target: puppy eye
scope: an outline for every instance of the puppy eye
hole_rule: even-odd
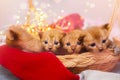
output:
[[[106,43],[106,40],[102,40],[102,43]]]
[[[45,44],[48,44],[48,41],[44,41]]]
[[[65,44],[68,46],[70,46],[70,42],[69,42]]]
[[[58,45],[59,42],[55,41],[54,44],[57,45]]]
[[[78,43],[77,41],[77,45],[81,45],[81,44],[80,40]]]
[[[91,43],[93,44],[91,44],[89,45],[93,47],[97,45],[95,43]]]

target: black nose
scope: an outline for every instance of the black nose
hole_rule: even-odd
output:
[[[103,51],[103,48],[99,48],[99,51]]]

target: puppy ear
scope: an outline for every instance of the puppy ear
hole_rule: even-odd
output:
[[[82,42],[83,42],[84,39],[86,35],[80,35],[78,40]]]
[[[82,30],[80,34],[79,35],[79,39],[77,40],[82,41],[84,40],[84,39],[87,35],[87,31],[86,30]]]
[[[13,30],[9,29],[6,31],[6,39],[11,40],[16,40],[18,37],[17,32],[16,34]]]
[[[38,33],[41,40],[43,33],[44,32],[39,32],[40,33]]]
[[[22,26],[16,25],[14,26],[10,26],[6,32],[6,38],[10,40],[17,40],[18,38],[25,39],[29,37],[30,39],[31,37],[31,35],[24,29],[20,27]]]
[[[66,36],[67,33],[63,32],[62,33],[63,37]]]
[[[61,37],[61,42],[64,43],[66,36],[68,33],[64,32],[63,35],[62,39]]]
[[[67,34],[65,32],[61,30],[55,29],[59,34],[59,36],[61,39]]]
[[[109,23],[105,23],[107,24],[102,25],[102,29],[103,29],[108,31],[109,29]]]

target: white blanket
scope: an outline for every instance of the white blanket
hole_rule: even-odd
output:
[[[93,70],[88,70],[84,71],[79,74],[80,78],[80,80],[120,80],[120,74],[109,72],[105,72]]]

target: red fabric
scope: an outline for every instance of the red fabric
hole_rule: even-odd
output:
[[[9,47],[5,45],[0,47],[0,64],[9,70],[17,77],[21,80],[79,80],[79,76],[74,74],[73,74],[65,68],[61,62],[57,59],[55,55],[49,52],[45,52],[37,53],[38,54],[28,52],[24,52],[18,49]]]
[[[72,30],[75,29],[82,29],[82,28],[84,25],[84,20],[79,14],[75,13],[68,15],[59,20],[55,23],[52,24],[53,27],[56,26],[56,25],[61,27],[62,29],[63,30],[67,32]]]

